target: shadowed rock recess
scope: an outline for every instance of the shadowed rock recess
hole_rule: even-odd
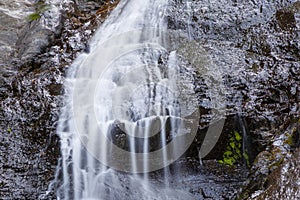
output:
[[[198,135],[185,156],[184,162],[188,162],[187,174],[192,173],[194,178],[186,181],[184,187],[199,199],[298,199],[300,195],[300,180],[299,176],[300,156],[299,146],[300,142],[300,40],[300,1],[290,0],[273,1],[269,0],[221,0],[217,1],[207,0],[170,0],[167,12],[169,29],[183,33],[203,47],[212,63],[217,66],[224,82],[224,94],[226,98],[226,120],[221,137],[215,148],[203,161],[203,165],[199,164],[198,151],[212,114],[212,106],[205,82],[200,77],[194,85],[199,97],[199,104],[201,115]],[[56,0],[13,0],[0,2],[0,179],[0,199],[56,199],[55,191],[59,184],[54,182],[56,168],[59,168],[60,148],[59,139],[55,132],[60,109],[63,105],[63,84],[67,69],[80,53],[89,51],[88,41],[98,27],[118,1]],[[225,155],[229,150],[238,156],[234,160]],[[229,147],[233,140],[240,150]],[[198,174],[204,174],[210,179],[204,180]],[[153,177],[159,179],[160,175],[158,171]],[[55,179],[60,180],[60,172]],[[239,137],[243,138],[239,145]]]

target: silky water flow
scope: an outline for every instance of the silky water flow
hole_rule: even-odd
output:
[[[66,102],[61,114],[57,131],[61,139],[61,153],[60,166],[57,172],[58,186],[57,193],[58,199],[99,199],[103,200],[136,199],[194,199],[188,191],[172,188],[169,184],[170,174],[168,166],[179,158],[191,144],[197,131],[199,117],[197,96],[194,91],[194,80],[198,73],[205,77],[211,69],[206,68],[208,62],[205,58],[203,50],[195,43],[189,40],[188,34],[168,30],[165,15],[168,4],[168,0],[123,0],[115,9],[97,31],[90,43],[90,53],[83,53],[78,57],[70,68],[65,82]],[[148,173],[159,170],[161,174],[161,181],[153,181]],[[217,84],[218,77],[211,74],[211,78],[207,79],[207,85]],[[210,90],[211,97],[217,91]]]

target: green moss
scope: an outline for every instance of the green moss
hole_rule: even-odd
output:
[[[246,163],[247,167],[251,167],[250,166],[249,156],[246,150],[243,154],[243,157]]]
[[[35,4],[36,10],[36,12],[28,15],[28,17],[27,17],[29,21],[34,21],[40,19],[43,13],[47,11],[51,8],[49,5],[45,4],[45,2],[44,1],[40,1]]]
[[[293,146],[294,144],[294,142],[293,135],[288,135],[287,140],[286,138],[285,143],[289,145],[289,146]]]
[[[286,144],[290,146],[291,147],[293,147],[297,142],[297,138],[296,134],[297,136],[297,131],[298,131],[296,127],[293,127],[290,132],[286,132],[285,134],[286,138],[284,142]]]
[[[234,133],[236,141],[238,141],[242,140],[242,136],[236,131],[234,131]]]
[[[258,71],[259,67],[255,62],[252,66],[253,71],[256,72]]]
[[[33,21],[37,20],[41,18],[41,15],[38,13],[33,13],[29,15],[28,14],[28,19],[29,21]]]
[[[7,128],[7,132],[10,133],[12,132],[11,128]]]
[[[275,169],[276,169],[283,163],[284,159],[285,158],[280,158],[280,159],[274,162],[269,166],[268,167],[269,170],[272,171]]]
[[[242,159],[242,136],[236,131],[235,131],[231,134],[228,145],[225,151],[223,154],[223,159],[218,161],[220,162],[219,163],[228,165],[232,166]],[[248,160],[249,162],[249,159]]]

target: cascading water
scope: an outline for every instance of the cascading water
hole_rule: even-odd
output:
[[[57,172],[62,174],[62,183],[57,192],[58,199],[194,199],[189,193],[169,188],[169,172],[167,166],[179,158],[189,146],[196,134],[199,119],[198,102],[194,90],[194,78],[197,73],[206,74],[208,69],[204,67],[206,63],[201,48],[192,43],[182,35],[168,31],[164,15],[168,4],[167,0],[129,0],[120,2],[118,6],[96,33],[90,45],[90,53],[80,55],[71,68],[65,84],[66,92],[66,105],[62,112],[57,130],[61,140],[61,148],[62,156],[61,161],[62,169]],[[157,185],[152,184],[148,172],[164,169],[161,183]]]

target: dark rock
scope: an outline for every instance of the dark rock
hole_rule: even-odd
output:
[[[287,8],[281,9],[276,12],[276,19],[278,22],[278,24],[282,30],[288,31],[293,29],[297,28],[297,23],[295,18],[295,14],[299,13],[300,11],[300,1],[294,3],[294,4]]]
[[[22,13],[34,10],[31,5],[26,4],[24,3],[20,3],[14,0],[10,2],[10,5],[7,5],[7,3],[0,3],[0,7],[7,8],[5,9],[1,9],[0,12],[0,51],[1,49],[0,61],[1,65],[3,65],[11,59],[11,55],[15,49],[16,42],[18,38],[18,33],[19,31],[27,22],[25,18],[27,14],[22,14]],[[14,11],[20,13],[14,13]]]
[[[263,191],[261,190],[251,195],[252,199],[259,200],[270,199],[279,200],[284,199],[295,200],[299,199],[300,193],[300,181],[299,177],[300,169],[300,148],[294,154],[287,157],[281,165],[269,175],[266,181],[265,188],[267,188]]]
[[[27,24],[23,29],[18,38],[19,38],[16,44],[17,48],[17,53],[16,57],[21,59],[23,63],[24,62],[30,62],[35,59],[33,57],[44,52],[45,50],[50,44],[54,40],[54,36],[53,31],[50,30],[42,27],[42,25],[40,21],[36,20]]]
[[[227,120],[220,140],[208,158],[220,160],[229,140],[228,136],[234,129],[243,132],[241,124],[247,128],[246,134],[254,143],[247,148],[255,148],[253,155],[258,154],[243,192],[244,197],[254,196],[275,199],[277,194],[288,199],[289,191],[299,195],[297,188],[299,169],[299,128],[292,126],[294,119],[299,119],[300,99],[299,31],[299,1],[270,1],[257,0],[241,2],[221,0],[214,4],[208,1],[193,1],[188,9],[185,1],[173,1],[170,7],[169,25],[170,29],[185,32],[190,38],[202,45],[213,64],[219,66],[226,89]],[[0,199],[55,199],[55,183],[48,184],[53,180],[59,157],[59,140],[55,133],[55,128],[62,103],[62,86],[66,70],[79,53],[88,51],[87,42],[97,27],[104,19],[97,16],[104,1],[87,2],[78,0],[79,4],[72,3],[65,5],[62,14],[46,11],[38,21],[27,22],[24,18],[15,18],[0,10],[0,68],[0,131]],[[194,181],[200,184],[189,183],[192,191],[199,194],[199,198],[230,199],[241,185],[247,172],[242,171],[243,163],[239,162],[234,170],[226,166],[220,166],[217,162],[204,161],[205,171],[213,174],[211,189],[204,180]],[[198,150],[208,122],[211,118],[211,100],[206,92],[208,88],[207,84],[199,79],[198,86],[202,117],[200,121],[201,129],[195,141],[186,155],[198,159]],[[22,5],[26,11],[34,12],[32,5]],[[242,123],[235,119],[236,115],[242,119]],[[285,183],[279,180],[278,176],[284,177]],[[232,176],[240,173],[241,177]],[[289,130],[286,136],[284,130]],[[14,5],[15,1],[8,3]],[[228,184],[229,180],[233,185]]]
[[[262,175],[248,177],[251,183],[246,182],[251,190],[262,190],[266,188],[267,177],[271,171],[276,169],[276,164],[280,165],[285,157],[290,154],[288,150],[272,146],[275,138],[292,124],[299,119],[299,91],[300,80],[298,75],[300,55],[299,50],[299,1],[269,1],[255,0],[250,3],[241,1],[219,1],[213,5],[210,1],[193,1],[192,3],[173,1],[174,5],[169,8],[169,28],[185,33],[191,40],[195,40],[204,47],[213,63],[219,66],[225,86],[227,113],[227,119],[220,139],[207,159],[219,159],[228,140],[228,134],[236,128],[230,121],[231,116],[237,114],[243,118],[247,128],[247,136],[253,141],[249,148],[254,150],[253,156],[258,155],[252,171]],[[197,144],[191,148],[198,149],[204,131],[198,133]],[[212,108],[208,106],[206,112],[209,113]],[[260,162],[260,168],[255,164]],[[196,156],[196,152],[190,155]]]
[[[300,161],[296,159],[299,155],[299,141],[300,123],[298,122],[291,125],[285,130],[279,130],[276,134],[276,136],[271,139],[272,144],[268,146],[266,150],[259,153],[255,160],[251,169],[251,173],[246,186],[243,190],[243,192],[239,195],[238,199],[246,199],[249,197],[260,199],[265,199],[266,196],[271,196],[270,200],[271,199],[281,199],[283,194],[287,197],[283,199],[294,199],[299,196],[295,194],[300,193],[300,187],[295,187],[299,179],[289,175],[295,173],[299,168],[295,168],[288,171],[286,170],[290,167],[290,163],[297,162]],[[282,187],[287,189],[281,190],[276,190],[270,188]],[[280,173],[285,177],[284,182],[281,177]],[[289,194],[287,188],[294,191]],[[294,157],[294,160],[291,160],[291,157]],[[290,185],[291,181],[294,184]],[[287,185],[285,182],[289,182]]]
[[[49,85],[48,88],[50,95],[56,96],[61,94],[62,90],[62,84],[54,84],[56,83]]]
[[[67,17],[62,17],[62,12],[59,11],[55,5],[51,5],[51,9],[42,14],[40,19],[29,22],[26,18],[28,14],[21,15],[23,18],[14,18],[0,11],[0,35],[1,33],[0,41],[3,52],[0,56],[0,82],[1,86],[0,93],[0,128],[0,199],[55,199],[54,185],[49,183],[54,180],[55,172],[60,153],[58,136],[56,134],[56,124],[58,120],[59,111],[63,103],[62,98],[62,92],[63,76],[67,68],[66,65],[70,65],[76,54],[83,49],[72,49],[70,54],[62,49],[70,43],[69,38],[76,34],[81,34],[83,38],[81,41],[83,47],[87,40],[91,35],[91,30],[88,34],[82,30],[75,30]],[[0,6],[10,7],[15,10],[17,1],[12,1],[5,3],[0,3]],[[73,4],[64,5],[64,13],[72,14],[74,10]],[[21,4],[26,11],[34,12],[35,6],[29,4],[25,6]],[[93,24],[85,29],[92,28],[92,26],[98,26],[95,19]],[[86,21],[92,20],[92,17],[87,17]],[[58,37],[62,34],[62,38]]]

